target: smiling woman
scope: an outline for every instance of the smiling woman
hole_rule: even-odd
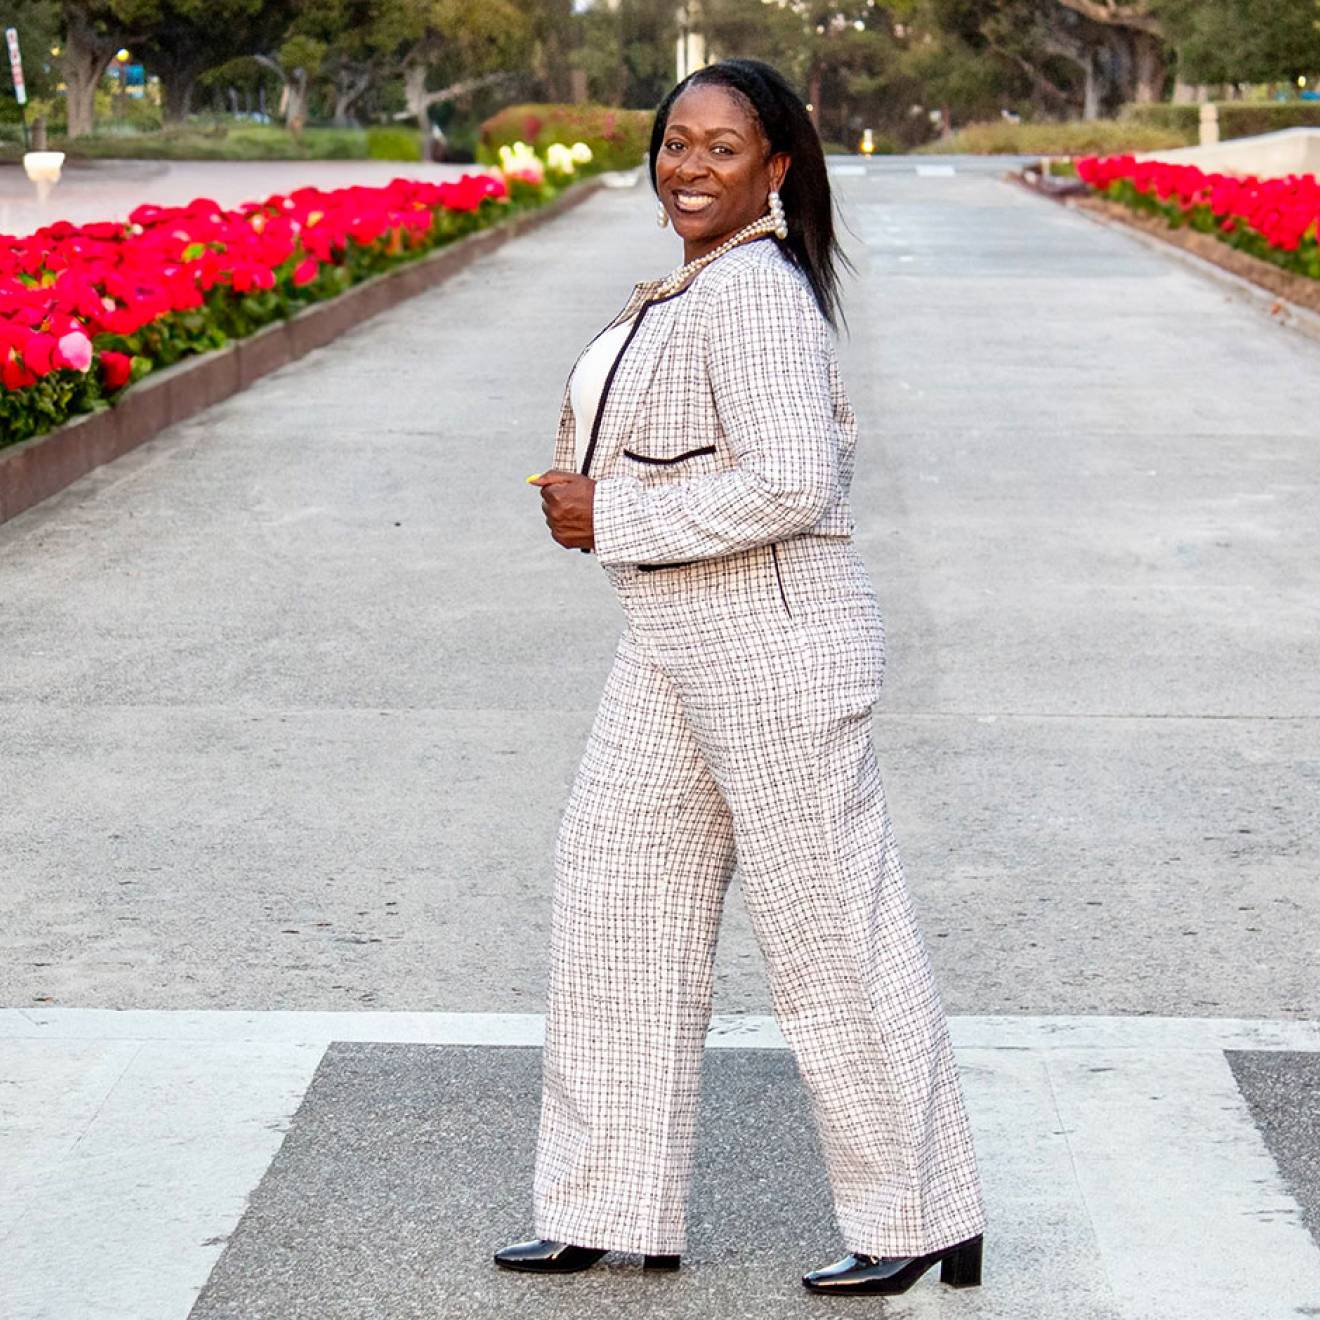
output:
[[[589,1268],[609,1250],[643,1252],[647,1268],[678,1268],[693,1164],[700,1064],[712,1008],[715,948],[724,898],[734,867],[769,975],[774,1013],[810,1093],[847,1256],[801,1277],[811,1291],[898,1294],[938,1262],[946,1284],[979,1284],[984,1213],[972,1143],[944,1015],[907,891],[870,730],[884,670],[884,629],[876,592],[853,542],[849,492],[858,431],[829,332],[839,310],[832,200],[820,144],[801,100],[769,65],[733,59],[700,70],[673,90],[656,112],[649,165],[662,216],[682,238],[685,264],[663,279],[642,282],[574,364],[562,401],[553,469],[535,478],[553,540],[597,555],[627,619],[556,839],[541,1112],[533,1184],[535,1238],[494,1252],[501,1267],[550,1273]]]
[[[755,62],[730,60],[702,69],[674,89],[656,111],[650,150],[651,183],[659,199],[662,221],[671,221],[684,243],[684,260],[689,262],[709,253],[760,215],[769,196],[772,210],[777,199],[787,220],[785,251],[806,275],[826,320],[835,325],[839,307],[837,264],[846,264],[834,234],[833,210],[823,153],[806,112],[793,114],[791,89],[784,88],[791,100],[766,94],[773,85]]]

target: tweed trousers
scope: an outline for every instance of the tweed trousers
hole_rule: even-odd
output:
[[[829,1176],[836,1222],[847,1250],[894,1256],[931,1252],[983,1231],[984,1211],[970,1130],[941,1003],[907,889],[872,739],[871,712],[884,680],[884,625],[876,594],[851,538],[807,534],[654,572],[625,564],[603,565],[627,620],[557,835],[541,1111],[533,1183],[535,1234],[594,1248],[665,1254],[682,1252],[695,1147],[700,1064],[712,1007],[714,958],[724,896],[735,868],[767,971],[773,1010],[808,1093]]]

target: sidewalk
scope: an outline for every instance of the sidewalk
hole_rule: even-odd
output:
[[[735,882],[723,927],[687,1272],[652,1280],[625,1259],[565,1280],[519,1279],[489,1266],[494,1246],[530,1232],[530,1175],[549,923],[547,856],[621,621],[597,564],[550,543],[524,475],[545,467],[567,367],[637,280],[669,271],[680,257],[643,191],[609,192],[0,526],[0,857],[0,1166],[0,1314],[7,1320],[256,1320],[593,1314],[616,1304],[643,1318],[815,1315],[798,1275],[840,1253],[801,1086],[771,1027],[763,969]],[[1314,404],[1320,349],[1173,261],[955,161],[930,174],[894,160],[837,175],[858,265],[841,365],[863,428],[853,492],[859,539],[885,608],[890,659],[875,731],[896,830],[955,1034],[993,1219],[983,1289],[954,1293],[929,1277],[883,1314],[1106,1320],[1289,1320],[1320,1306],[1320,995],[1312,935],[1320,926],[1315,740],[1320,711],[1320,536]]]

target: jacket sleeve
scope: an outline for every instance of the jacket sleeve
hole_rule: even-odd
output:
[[[659,563],[718,557],[792,536],[814,525],[837,498],[838,441],[830,383],[831,347],[828,328],[809,291],[789,272],[767,276],[763,268],[742,270],[721,287],[709,314],[705,359],[719,421],[735,454],[735,466],[723,471],[646,486],[635,476],[611,476],[595,482],[593,512],[595,553],[602,564]],[[694,447],[707,437],[692,437]]]

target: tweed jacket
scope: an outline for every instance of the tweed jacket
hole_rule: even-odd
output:
[[[848,498],[858,429],[841,381],[833,341],[805,277],[768,237],[745,242],[704,267],[675,294],[658,295],[659,280],[639,283],[608,329],[636,313],[636,320],[606,379],[581,470],[596,479],[593,509],[595,552],[602,565],[672,566],[730,554],[805,533],[848,538],[854,527]],[[553,466],[575,471],[575,423],[568,386],[564,389]]]

